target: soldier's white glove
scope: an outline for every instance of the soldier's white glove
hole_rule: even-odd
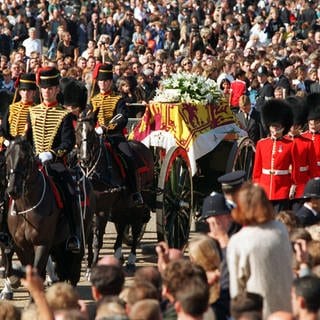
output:
[[[103,130],[101,126],[95,128],[95,132],[96,132],[98,136],[99,134],[99,136],[103,134]]]
[[[40,160],[43,165],[47,162],[53,159],[53,156],[51,152],[44,152],[40,153],[38,157],[39,157]]]
[[[10,141],[6,139],[5,141],[4,139],[3,145],[4,143],[5,147],[8,147],[10,145]]]
[[[289,199],[294,199],[294,198],[296,191],[296,185],[291,185],[289,193]]]

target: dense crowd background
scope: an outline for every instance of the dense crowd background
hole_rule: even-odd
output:
[[[304,96],[309,93],[320,92],[320,6],[318,1],[245,1],[241,0],[201,1],[88,1],[32,1],[0,0],[0,89],[15,93],[15,80],[24,72],[36,72],[40,67],[53,66],[58,68],[62,77],[70,77],[84,81],[90,93],[95,65],[100,62],[113,64],[114,88],[130,103],[148,103],[153,97],[160,80],[178,71],[193,72],[215,79],[234,111],[247,106],[259,109],[264,101],[273,97],[282,98],[291,95]],[[74,288],[58,284],[44,296],[42,280],[28,269],[27,278],[24,282],[34,299],[37,308],[30,308],[23,314],[22,319],[150,319],[201,319],[206,311],[205,319],[227,319],[231,313],[234,319],[250,320],[255,319],[284,320],[289,319],[318,319],[320,287],[319,280],[320,251],[318,226],[309,226],[309,231],[298,226],[307,227],[290,212],[283,212],[276,217],[287,226],[291,238],[281,223],[275,221],[275,214],[261,190],[250,185],[242,189],[243,197],[234,198],[238,209],[231,214],[230,210],[207,222],[210,228],[209,236],[201,236],[192,242],[189,249],[190,261],[183,258],[182,252],[170,250],[163,244],[157,247],[158,268],[147,268],[137,272],[132,287],[123,291],[124,275],[118,261],[110,258],[95,267],[91,278],[93,299],[97,301],[96,312],[90,313],[80,301]],[[20,313],[12,306],[2,302],[0,309],[1,319],[20,319]],[[235,221],[245,226],[233,240],[228,230]],[[229,291],[228,257],[231,270],[231,298],[222,294]],[[316,216],[320,214],[319,195],[317,195],[313,209]],[[276,264],[286,276],[277,281],[274,272],[281,276]],[[212,203],[215,210],[221,209],[221,203]],[[235,252],[226,257],[226,247]],[[251,242],[253,234],[261,240]],[[259,133],[255,141],[266,133]],[[280,315],[271,315],[276,309]]]
[[[0,88],[14,91],[13,84],[21,72],[36,72],[40,66],[56,66],[62,75],[83,80],[91,91],[92,75],[95,64],[99,62],[112,63],[114,67],[114,87],[130,102],[147,103],[154,95],[159,80],[179,70],[201,74],[216,80],[226,96],[230,99],[231,107],[238,107],[238,99],[243,93],[243,89],[235,88],[230,84],[236,80],[245,80],[245,93],[249,96],[252,105],[259,104],[259,99],[295,94],[303,95],[310,92],[319,92],[320,28],[320,6],[318,1],[263,1],[226,0],[218,1],[201,1],[197,0],[183,1],[91,1],[7,1],[1,1],[0,18],[0,71],[3,79]],[[271,84],[272,89],[267,94],[259,92],[266,81]],[[259,79],[257,72],[262,65],[265,77]],[[278,82],[282,74],[287,80]]]

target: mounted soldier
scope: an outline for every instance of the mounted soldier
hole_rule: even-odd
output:
[[[123,133],[128,120],[128,109],[124,100],[112,91],[113,77],[112,65],[108,64],[103,64],[97,66],[93,76],[99,88],[99,93],[92,97],[91,102],[92,111],[97,113],[97,125],[96,130],[97,134],[101,135],[105,133],[107,134],[107,140],[115,151],[119,153],[125,162],[127,179],[128,186],[132,195],[132,200],[134,205],[143,205],[143,199],[141,194],[136,164],[136,160],[126,138]]]
[[[13,103],[9,105],[9,107],[5,113],[1,123],[0,134],[3,139],[1,147],[5,149],[11,139],[12,140],[17,136],[24,134],[29,110],[34,104],[34,98],[37,90],[35,74],[29,73],[25,74],[22,74],[20,78],[16,81],[16,89],[15,98],[19,93],[21,100],[17,102],[13,101]],[[4,210],[2,220],[3,218],[2,228],[3,232],[0,232],[0,241],[5,247],[9,246],[10,239],[9,234],[7,227],[7,221],[6,210]]]
[[[75,135],[72,120],[72,114],[66,109],[58,103],[57,98],[59,91],[59,72],[56,68],[52,68],[39,69],[37,82],[44,102],[30,109],[26,133],[28,139],[33,145],[36,154],[43,165],[49,164],[46,167],[48,174],[52,177],[64,199],[64,212],[68,219],[71,236],[67,240],[66,245],[66,249],[75,253],[80,252],[80,215],[75,193],[74,184],[71,174],[66,168],[64,164],[66,155],[73,149],[75,142]]]

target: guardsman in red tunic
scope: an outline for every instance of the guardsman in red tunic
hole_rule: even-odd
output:
[[[301,135],[301,131],[307,120],[307,116],[308,110],[305,103],[305,99],[293,96],[286,98],[286,102],[289,104],[293,114],[293,123],[287,136],[285,137],[293,141],[292,153],[293,159],[292,174],[296,180],[295,191],[293,186],[291,197],[292,197],[292,209],[297,210],[301,206],[299,201],[303,196],[305,185],[310,179],[316,177],[317,175],[316,156],[313,144],[311,140]]]
[[[263,187],[268,197],[272,201],[276,211],[284,210],[289,208],[289,195],[294,181],[292,180],[291,169],[293,165],[292,152],[293,141],[283,136],[289,131],[292,124],[292,113],[290,108],[287,103],[282,100],[272,99],[266,102],[262,108],[262,117],[264,125],[269,129],[270,137],[259,140],[256,147],[256,152],[253,173],[253,181]]]
[[[317,173],[316,176],[320,177],[320,93],[312,93],[307,97],[306,104],[309,110],[307,119],[308,121],[308,131],[304,132],[302,135],[303,137],[311,139],[314,145],[315,152],[316,158]]]

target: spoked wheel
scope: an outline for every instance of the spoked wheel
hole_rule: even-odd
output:
[[[249,137],[243,137],[235,141],[233,146],[231,150],[227,161],[226,172],[229,172],[237,170],[244,170],[246,173],[246,180],[251,179],[253,170],[254,159],[255,153],[255,147],[254,143]]]
[[[160,173],[158,184],[158,188],[162,191],[157,196],[157,232],[159,241],[166,241],[170,247],[181,249],[187,244],[189,236],[193,206],[193,188],[192,177],[189,159],[186,151],[180,147],[172,147],[167,154],[163,162]]]

